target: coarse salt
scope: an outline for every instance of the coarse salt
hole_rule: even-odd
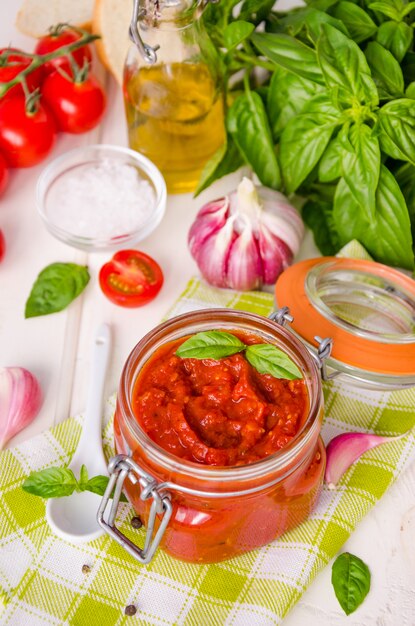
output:
[[[54,225],[76,236],[97,239],[108,239],[129,234],[142,227],[153,211],[156,199],[154,190],[149,181],[143,178],[134,166],[106,158],[94,164],[85,164],[74,169],[54,185],[53,198],[49,198],[49,204],[53,211],[49,216]]]

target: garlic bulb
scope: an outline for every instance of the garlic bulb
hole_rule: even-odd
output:
[[[191,253],[205,279],[213,285],[241,290],[259,289],[263,284],[273,284],[279,275],[292,261],[299,248],[304,232],[303,222],[297,211],[282,194],[265,187],[257,187],[247,178],[243,178],[236,191],[231,192],[228,196],[209,202],[201,208],[189,232],[188,241]]]
[[[2,367],[0,370],[0,451],[8,440],[25,427],[36,417],[42,403],[42,392],[39,384],[36,378],[26,369],[19,367]]]

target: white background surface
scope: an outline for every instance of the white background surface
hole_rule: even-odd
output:
[[[40,414],[32,424],[9,443],[14,445],[83,410],[88,382],[90,339],[96,326],[105,320],[113,329],[114,344],[107,384],[107,395],[116,389],[123,363],[136,342],[158,322],[184,288],[189,278],[198,272],[189,254],[186,242],[187,232],[197,210],[206,199],[214,197],[234,186],[235,176],[207,191],[195,201],[188,195],[169,197],[165,219],[154,233],[138,247],[153,256],[163,268],[165,279],[164,288],[154,302],[140,309],[124,309],[111,304],[101,293],[97,280],[97,272],[110,255],[105,253],[87,256],[55,240],[43,227],[35,207],[35,184],[45,163],[31,169],[13,171],[10,184],[4,196],[0,198],[0,225],[7,242],[6,256],[0,266],[0,365],[26,367],[38,377],[44,390],[45,400]],[[331,567],[327,567],[317,578],[284,622],[285,626],[415,626],[415,469],[413,465],[366,518],[343,548],[364,559],[372,573],[372,588],[363,605],[351,616],[346,617],[337,603],[330,581]],[[90,269],[91,280],[84,294],[65,311],[58,314],[24,320],[24,305],[37,274],[48,264],[56,261],[86,263]],[[108,109],[104,122],[99,129],[80,136],[60,135],[50,160],[70,148],[96,142],[127,145],[125,122],[120,89],[111,78],[101,73],[107,87]],[[35,42],[17,32],[13,24],[19,5],[9,0],[0,0],[0,46],[14,45],[30,51]],[[300,256],[311,256],[314,252],[309,238]]]

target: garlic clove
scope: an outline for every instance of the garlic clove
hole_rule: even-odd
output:
[[[229,286],[227,280],[227,273],[228,261],[232,244],[237,236],[234,232],[233,227],[233,218],[226,221],[224,226],[215,233],[206,239],[203,245],[195,252],[194,257],[204,278],[212,285],[220,287],[225,287]]]
[[[245,226],[239,235],[234,241],[229,256],[227,274],[227,284],[235,289],[242,290],[250,290],[258,288],[262,283],[262,263],[260,253],[257,242],[253,235],[252,227],[247,220]]]
[[[42,404],[42,392],[39,384],[36,378],[26,369],[19,367],[4,367],[0,369],[0,449],[16,434],[30,423],[36,416]]]
[[[346,433],[334,437],[329,443],[326,449],[327,458],[325,474],[325,480],[328,484],[329,489],[334,489],[340,479],[353,463],[365,452],[373,448],[388,442],[399,439],[407,434],[395,437],[388,437],[365,433]]]
[[[264,211],[261,221],[273,234],[284,242],[292,252],[292,257],[298,253],[304,234],[304,225],[297,211],[291,206],[287,204],[280,206],[284,211],[284,216],[275,213],[273,203],[269,207],[267,203],[265,206],[267,210]]]
[[[189,247],[192,255],[195,256],[200,248],[208,238],[213,235],[225,225],[229,208],[229,202],[228,198],[222,198],[217,201],[206,204],[199,213],[189,232],[188,239]]]
[[[262,259],[263,267],[263,275],[264,283],[269,284],[274,283],[283,270],[292,262],[293,255],[291,251],[284,241],[277,237],[262,223],[259,229],[259,245],[260,255]]]

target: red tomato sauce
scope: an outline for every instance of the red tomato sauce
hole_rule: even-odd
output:
[[[180,358],[174,354],[188,336],[164,345],[157,350],[142,369],[135,384],[133,395],[133,408],[137,419],[143,429],[154,442],[173,455],[191,461],[214,466],[227,466],[248,464],[264,458],[287,445],[301,429],[308,411],[308,396],[304,380],[291,380],[279,379],[267,374],[261,374],[249,364],[242,352],[219,360],[207,359]],[[248,333],[234,332],[236,336],[247,344],[262,343],[261,338]]]

